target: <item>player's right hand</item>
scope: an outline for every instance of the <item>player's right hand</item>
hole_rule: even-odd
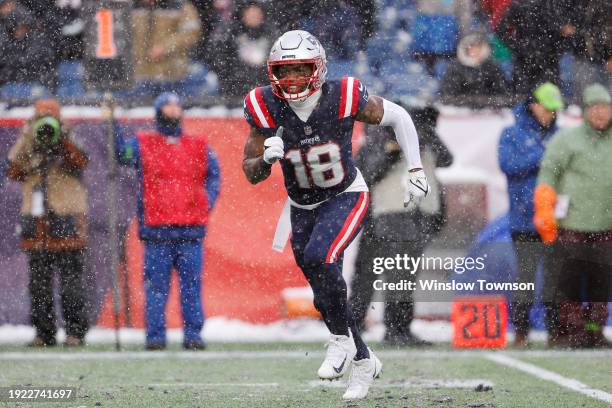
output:
[[[263,160],[268,164],[273,164],[278,160],[283,158],[285,153],[284,150],[284,143],[282,139],[283,129],[281,125],[278,129],[274,137],[267,138],[264,142],[264,149]]]

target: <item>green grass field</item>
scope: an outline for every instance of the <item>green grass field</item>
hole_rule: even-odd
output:
[[[184,352],[174,348],[164,352],[144,352],[133,346],[120,353],[114,352],[110,346],[94,346],[78,351],[57,348],[41,351],[35,351],[15,346],[0,346],[0,387],[17,386],[73,386],[78,388],[76,400],[60,403],[0,403],[0,407],[137,407],[141,408],[172,407],[249,407],[275,408],[280,407],[509,407],[603,407],[612,405],[612,350],[584,352],[534,350],[530,351],[470,352],[453,351],[442,345],[427,350],[375,348],[384,365],[382,376],[375,384],[366,400],[359,402],[344,402],[341,397],[345,386],[340,382],[322,384],[315,375],[323,356],[321,344],[212,344],[206,352]],[[483,391],[475,390],[480,383],[485,386]]]

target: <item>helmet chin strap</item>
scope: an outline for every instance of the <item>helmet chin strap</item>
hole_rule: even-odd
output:
[[[316,107],[319,101],[322,94],[321,88],[319,89],[307,97],[303,99],[297,100],[289,100],[287,101],[290,107],[294,112],[303,122],[307,122],[308,119]]]
[[[306,95],[297,99],[287,100],[290,105],[299,108],[307,108],[317,103],[319,99],[321,92],[321,88],[311,94],[308,94],[309,88],[297,95],[303,94],[307,94]],[[286,97],[289,94],[285,94]]]
[[[293,97],[294,94],[288,93],[284,91],[281,87],[283,95],[288,101],[293,102],[303,102],[307,100],[310,95],[309,96],[310,89],[310,85],[307,85],[304,91],[301,92],[297,94],[297,98]]]

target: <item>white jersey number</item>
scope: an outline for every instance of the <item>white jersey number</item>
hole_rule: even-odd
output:
[[[336,186],[343,181],[345,174],[341,159],[340,148],[335,142],[331,142],[324,144],[311,147],[305,155],[305,161],[299,149],[292,149],[286,153],[285,158],[291,162],[294,168],[299,187],[303,189],[312,189],[314,185],[321,188],[328,188]]]

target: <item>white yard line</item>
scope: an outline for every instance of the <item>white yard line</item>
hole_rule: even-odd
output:
[[[543,358],[570,357],[591,358],[612,357],[612,349],[603,349],[595,350],[597,349],[571,350],[568,349],[564,350],[508,350],[504,351],[504,355],[509,355],[515,357],[534,357],[538,358],[543,357]]]
[[[485,356],[490,361],[525,372],[533,376],[543,380],[555,383],[560,386],[580,393],[590,397],[596,399],[606,402],[612,405],[612,395],[602,390],[591,388],[587,385],[575,379],[565,377],[561,375],[529,363],[524,362],[504,354],[493,353],[489,353]]]

